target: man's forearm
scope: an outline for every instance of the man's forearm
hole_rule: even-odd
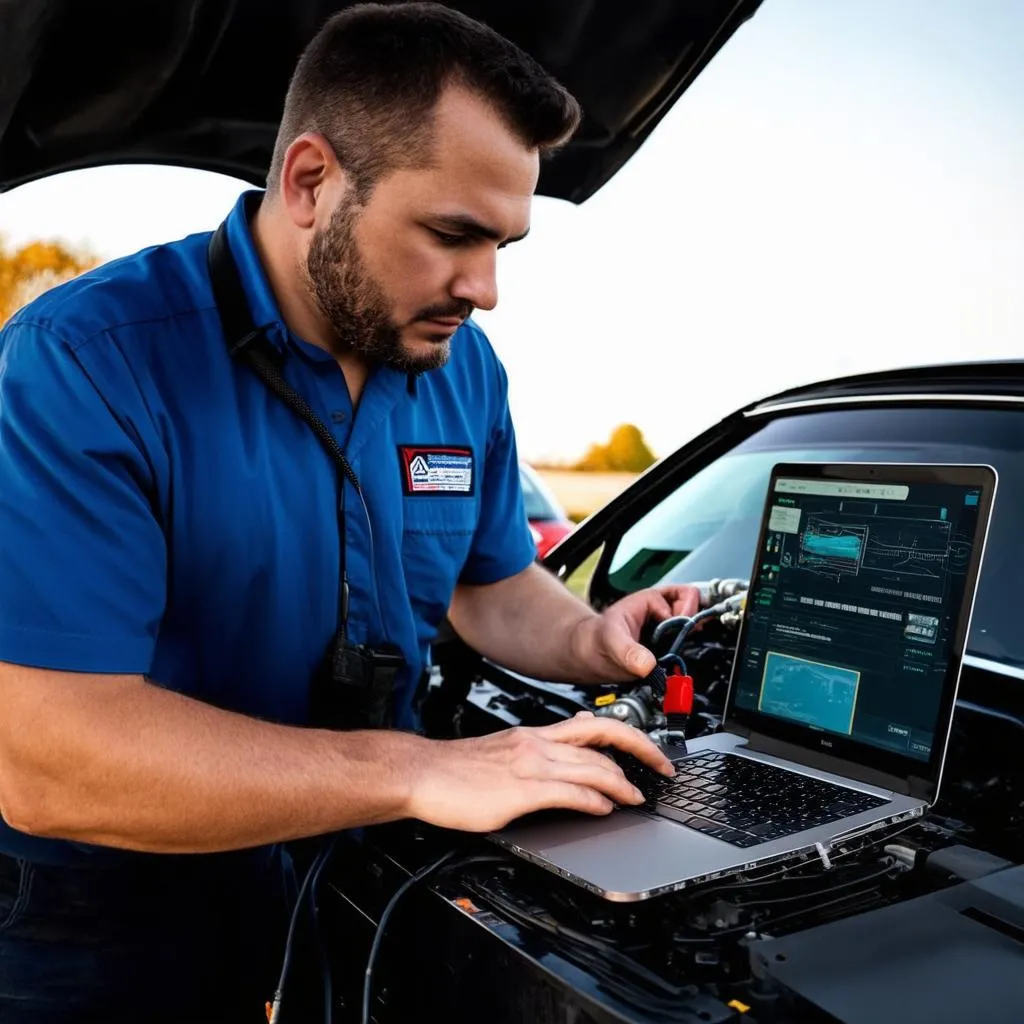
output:
[[[538,565],[532,565],[522,572],[495,584],[480,586],[458,585],[449,614],[453,626],[463,640],[485,656],[515,671],[556,681],[574,681],[580,669],[579,654],[570,648],[569,639],[575,628],[582,620],[595,618],[596,614],[586,603],[577,598],[552,574]]]
[[[155,852],[202,852],[240,848],[405,817],[409,791],[409,765],[416,760],[416,748],[430,742],[404,733],[336,732],[280,726],[213,707],[130,676],[77,676],[0,664],[0,696],[5,713],[0,719],[0,810],[10,825],[35,834]]]

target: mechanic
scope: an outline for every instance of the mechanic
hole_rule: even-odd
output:
[[[277,975],[289,905],[286,842],[407,817],[466,832],[492,829],[526,812],[560,806],[600,815],[641,797],[599,747],[614,745],[669,773],[672,766],[639,730],[594,716],[472,739],[436,742],[418,734],[414,697],[444,616],[471,646],[513,669],[554,679],[609,682],[649,673],[655,658],[637,641],[645,621],[694,612],[698,596],[689,586],[640,591],[598,615],[537,564],[522,505],[505,372],[470,313],[496,306],[496,251],[526,235],[541,156],[569,139],[581,116],[573,98],[524,53],[484,26],[441,6],[369,4],[333,16],[302,54],[289,88],[266,189],[244,192],[219,233],[196,235],[112,262],[46,293],[19,312],[0,333],[0,812],[0,1021],[258,1021]],[[265,376],[267,366],[305,401],[330,438],[320,437]]]

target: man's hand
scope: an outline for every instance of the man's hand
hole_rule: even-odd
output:
[[[624,723],[583,712],[564,722],[538,728],[514,728],[479,738],[433,742],[417,764],[409,806],[409,816],[440,826],[467,831],[491,831],[526,813],[544,809],[563,808],[599,815],[609,813],[616,804],[640,804],[643,798],[611,758],[592,748],[614,746],[666,775],[675,774],[670,762],[644,733]]]
[[[638,641],[646,621],[696,613],[700,604],[700,590],[689,585],[670,585],[642,590],[621,599],[598,616],[588,604],[572,594],[560,579],[536,563],[516,575],[492,584],[477,586],[459,584],[448,617],[459,636],[482,655],[516,672],[553,681],[574,682],[621,682],[633,676],[645,677],[653,668],[656,660]]]
[[[580,681],[616,682],[632,676],[644,677],[654,669],[656,662],[654,655],[637,641],[647,619],[661,620],[678,615],[691,616],[699,610],[700,592],[696,587],[685,585],[670,585],[665,587],[645,589],[626,596],[610,606],[599,616],[579,622],[570,638],[573,654],[581,668]]]

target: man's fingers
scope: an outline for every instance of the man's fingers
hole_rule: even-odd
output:
[[[604,634],[603,644],[605,656],[627,673],[641,678],[649,674],[656,665],[656,659],[652,652],[636,641],[622,623],[610,623]]]
[[[612,771],[600,765],[584,763],[556,762],[552,766],[557,781],[570,783],[597,791],[606,797],[620,804],[637,804],[643,802],[643,795],[633,784],[628,781],[615,764]]]
[[[545,747],[545,752],[549,759],[563,762],[581,764],[590,764],[618,772],[622,771],[611,757],[589,746],[578,746],[562,742],[551,742]]]
[[[650,674],[657,664],[656,658],[650,650],[639,644],[631,641],[623,647],[622,664],[637,677],[644,677]]]
[[[698,588],[688,585],[672,585],[661,589],[660,593],[670,607],[670,616],[693,616],[700,608],[700,592]]]
[[[674,613],[670,595],[654,590],[650,590],[647,594],[648,598],[647,613],[647,617],[655,618],[659,620],[670,617]]]
[[[614,808],[614,802],[595,789],[582,785],[561,781],[551,781],[544,784],[542,789],[538,791],[538,796],[535,803],[536,809],[557,809],[562,808],[598,815],[609,814]]]
[[[628,753],[633,754],[647,765],[667,775],[675,774],[671,763],[654,743],[637,728],[608,718],[594,716],[590,718],[576,717],[554,725],[542,727],[545,738],[576,746],[595,747],[613,746]]]
[[[696,587],[688,586],[681,586],[671,595],[672,615],[677,616],[693,616],[700,610],[700,592]]]

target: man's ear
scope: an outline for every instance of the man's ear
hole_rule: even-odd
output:
[[[339,193],[347,187],[347,178],[340,166],[332,147],[320,133],[307,132],[294,139],[287,149],[283,160],[279,190],[282,204],[294,224],[301,229],[310,230],[316,225],[318,207],[333,209],[337,202]]]

